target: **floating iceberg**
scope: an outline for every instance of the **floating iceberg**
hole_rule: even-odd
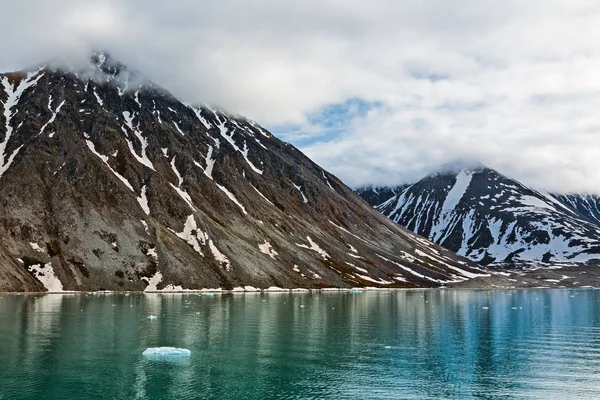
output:
[[[352,294],[359,294],[363,291],[362,290],[355,288],[353,288],[349,290],[349,293]]]
[[[158,318],[154,315],[149,315],[147,318],[147,319],[152,320],[154,320]]]
[[[170,347],[159,347],[155,348],[147,348],[142,354],[147,357],[164,358],[169,358],[173,357],[175,358],[184,357],[188,357],[191,355],[191,351],[187,349]]]

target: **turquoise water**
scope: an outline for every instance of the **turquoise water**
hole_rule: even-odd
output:
[[[600,398],[600,290],[470,291],[405,291],[364,292],[360,294],[336,293],[311,293],[229,294],[206,296],[193,294],[69,295],[0,295],[0,399],[200,399],[204,398],[267,399],[468,398],[505,399]],[[145,359],[141,354],[147,347],[178,346],[192,350],[191,358],[174,362]],[[146,319],[151,314],[158,316],[156,320]]]

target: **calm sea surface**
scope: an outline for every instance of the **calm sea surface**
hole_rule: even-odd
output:
[[[455,291],[450,290],[319,293],[219,294],[212,296],[192,294],[152,294],[0,295],[0,399],[273,399],[352,399],[529,398],[545,399],[600,398],[600,290]],[[193,353],[188,360],[166,361],[147,359],[141,355],[147,347],[168,346],[188,348]]]

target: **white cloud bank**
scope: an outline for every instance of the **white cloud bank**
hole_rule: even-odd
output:
[[[362,0],[275,0],[202,2],[187,0],[163,2],[133,1],[27,0],[3,4],[0,49],[0,70],[13,70],[59,55],[81,54],[92,47],[109,49],[115,57],[140,70],[182,99],[218,104],[233,112],[242,113],[269,126],[298,125],[302,131],[283,135],[292,142],[313,134],[316,140],[303,143],[303,151],[351,185],[393,183],[417,179],[437,165],[459,158],[476,159],[524,182],[552,190],[600,192],[600,2],[575,0],[484,1],[480,0]],[[380,105],[352,119],[335,135],[323,135],[324,126],[307,122],[307,114],[329,104],[341,103],[355,97]]]

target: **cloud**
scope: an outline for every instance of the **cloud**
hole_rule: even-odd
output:
[[[0,26],[0,70],[15,70],[57,56],[80,57],[92,48],[106,48],[117,58],[139,70],[183,100],[216,104],[236,113],[242,113],[266,125],[351,185],[398,183],[417,179],[440,165],[456,159],[478,160],[526,183],[556,191],[600,191],[600,58],[600,5],[590,0],[510,0],[499,2],[475,0],[368,0],[276,0],[200,2],[189,0],[174,0],[169,2],[125,1],[27,0],[3,4],[4,21]]]

